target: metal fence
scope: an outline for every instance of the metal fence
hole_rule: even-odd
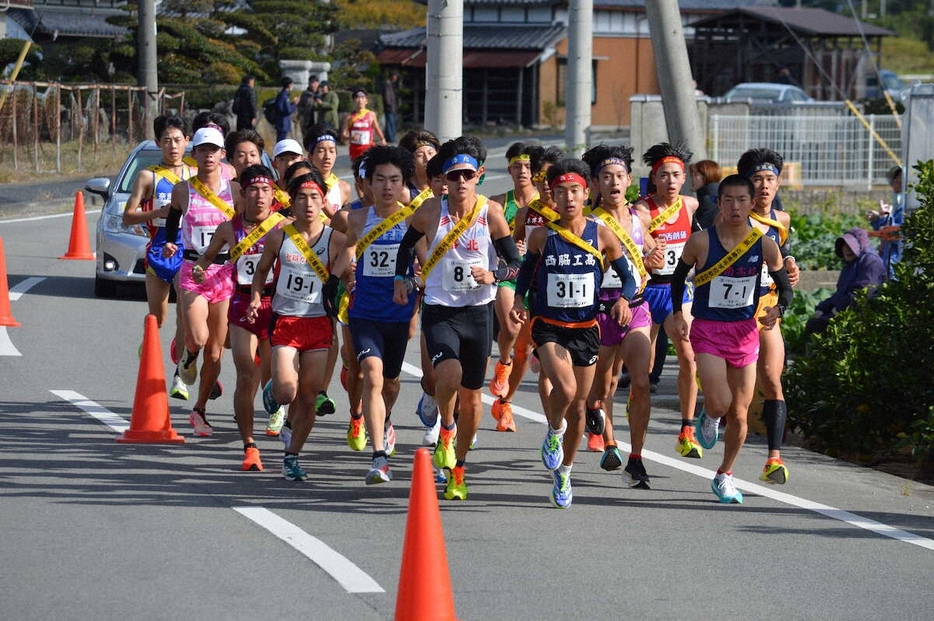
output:
[[[760,115],[740,116],[711,115],[709,119],[709,152],[711,159],[720,162],[736,162],[745,150],[762,147],[771,148],[779,152],[796,173],[790,183],[802,186],[852,186],[861,184],[868,188],[886,183],[885,172],[896,163],[889,153],[901,154],[901,131],[894,117],[886,115],[869,115],[864,117],[870,128],[880,136],[884,145],[874,138],[871,131],[856,116],[764,116]]]

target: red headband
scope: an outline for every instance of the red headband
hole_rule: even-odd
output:
[[[265,184],[270,185],[274,185],[274,181],[270,178],[265,176],[256,176],[246,181],[244,188],[248,187],[252,185]]]
[[[305,181],[300,185],[300,189],[316,189],[321,197],[323,198],[326,194],[322,188],[314,181]]]
[[[683,160],[676,156],[665,156],[658,161],[653,165],[650,172],[654,175],[660,167],[666,164],[671,163],[675,163],[679,164],[683,172],[685,170],[685,166]]]
[[[587,188],[587,181],[579,174],[571,172],[560,175],[550,182],[550,186],[553,192],[558,184],[572,182],[580,184],[583,188]]]

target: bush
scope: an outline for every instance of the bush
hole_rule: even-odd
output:
[[[790,424],[798,428],[814,447],[829,454],[862,459],[889,457],[909,449],[918,460],[934,462],[934,375],[930,372],[934,365],[934,260],[934,165],[934,161],[915,165],[920,181],[915,188],[922,206],[907,217],[903,230],[906,240],[905,261],[895,266],[896,280],[881,286],[871,299],[859,295],[856,306],[835,316],[826,332],[812,339],[809,355],[797,359],[789,368],[785,382]]]
[[[840,213],[832,214],[811,213],[803,215],[790,210],[792,235],[791,239],[792,245],[791,250],[799,267],[804,270],[831,269],[840,269],[840,260],[835,253],[835,240],[848,229],[866,225],[857,215]]]

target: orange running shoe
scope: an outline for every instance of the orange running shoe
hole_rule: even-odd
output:
[[[605,449],[605,445],[604,440],[602,434],[599,435],[587,432],[588,437],[587,446],[589,451],[594,452],[598,452],[603,453]]]
[[[490,383],[490,390],[493,395],[499,397],[503,397],[508,393],[509,387],[508,381],[512,366],[511,362],[507,365],[498,360],[495,365],[494,376]]]
[[[678,441],[676,445],[676,449],[682,457],[699,459],[703,457],[703,449],[696,439],[694,432],[694,428],[685,426],[682,430],[678,437]]]
[[[497,420],[496,430],[502,432],[516,432],[517,430],[512,411],[511,403],[498,398],[493,404],[491,410],[493,418]]]
[[[244,457],[241,470],[246,471],[263,471],[264,469],[260,457],[260,453],[257,447],[247,447],[245,451]]]

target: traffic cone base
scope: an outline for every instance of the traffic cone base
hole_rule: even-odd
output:
[[[59,259],[66,260],[95,260],[95,254],[91,251],[88,233],[87,222],[85,214],[83,193],[79,189],[76,194],[68,251],[64,256],[59,257]]]
[[[172,428],[168,406],[168,397],[156,316],[151,314],[146,316],[143,342],[130,426],[131,427],[115,440],[122,443],[183,443],[185,439]]]
[[[455,611],[440,513],[429,451],[424,447],[416,451],[402,559],[395,613],[395,621],[456,621]]]
[[[7,274],[4,255],[2,238],[0,238],[0,326],[9,327],[16,327],[20,325],[12,315],[10,304]]]

